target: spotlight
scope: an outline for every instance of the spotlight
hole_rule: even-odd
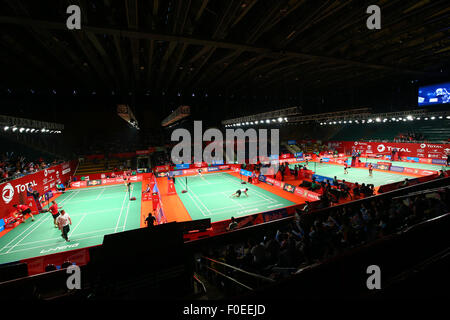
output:
[[[25,132],[29,132],[30,130],[30,128],[27,128],[25,131]]]
[[[19,132],[22,133],[25,129],[23,127],[19,129]]]
[[[431,116],[431,120],[434,120],[435,119],[434,115],[432,118]]]
[[[4,129],[4,131],[7,131],[9,128],[9,126],[5,126]]]
[[[278,117],[278,121],[281,122],[284,120],[280,117],[279,119]]]
[[[45,128],[43,128],[42,127],[41,132],[45,132]]]
[[[266,123],[269,124],[270,122],[269,118],[268,120],[267,118]]]
[[[376,119],[376,122],[381,122],[381,120],[378,116]]]
[[[14,133],[17,129],[17,127],[13,127],[12,130]]]
[[[349,123],[351,124],[352,122],[350,119]],[[356,121],[355,121],[356,123],[358,122]]]
[[[33,128],[32,127],[31,132],[34,132],[36,130]]]

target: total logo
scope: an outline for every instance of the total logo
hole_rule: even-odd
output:
[[[2,191],[2,196],[3,200],[7,205],[13,199],[14,195],[14,190],[13,186],[9,183],[7,184],[6,184]]]
[[[407,148],[398,148],[394,146],[394,147],[389,146],[385,146],[382,144],[381,144],[377,146],[377,151],[379,152],[383,152],[387,149],[389,152],[393,149],[397,149],[398,152],[402,152],[411,153],[411,151]]]
[[[425,145],[424,143],[420,145],[421,150],[422,149],[426,148],[426,143]]]
[[[45,169],[44,172],[44,176],[47,177],[48,173],[47,169]]]

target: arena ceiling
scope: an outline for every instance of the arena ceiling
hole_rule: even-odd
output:
[[[2,88],[69,89],[102,91],[162,93],[225,92],[241,93],[248,90],[255,94],[275,90],[317,89],[349,83],[359,84],[390,79],[432,79],[443,75],[447,76],[450,57],[450,4],[448,0],[418,1],[396,0],[369,1],[353,0],[330,1],[324,0],[185,0],[164,1],[160,0],[89,1],[85,0],[37,1],[5,0],[0,3],[0,57],[2,73],[0,84]],[[81,6],[81,31],[71,31],[66,28],[67,7],[74,4]],[[381,7],[381,30],[368,30],[366,7],[373,4]]]

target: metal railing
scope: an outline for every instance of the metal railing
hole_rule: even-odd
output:
[[[205,274],[212,281],[216,280],[216,283],[221,285],[226,294],[230,294],[233,295],[239,292],[245,292],[252,291],[260,287],[264,284],[276,282],[275,280],[263,276],[259,274],[253,273],[214,259],[208,257],[202,256],[200,260],[201,266],[205,268]]]

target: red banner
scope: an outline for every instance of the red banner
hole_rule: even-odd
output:
[[[434,159],[446,159],[448,153],[450,155],[450,144],[416,143],[389,143],[375,142],[353,141],[342,141],[340,142],[331,142],[327,145],[334,148],[339,152],[345,152],[350,153],[353,151],[364,153],[368,156],[373,155],[390,155],[395,148],[396,148],[400,157],[410,157]]]
[[[26,190],[29,183],[32,185],[33,190],[38,191],[41,196],[49,190],[55,188],[56,184],[66,183],[72,175],[77,162],[73,161],[51,167],[29,175],[0,184],[1,195],[0,204],[0,218],[8,216],[11,211],[14,211],[13,204],[27,203],[27,194]]]

